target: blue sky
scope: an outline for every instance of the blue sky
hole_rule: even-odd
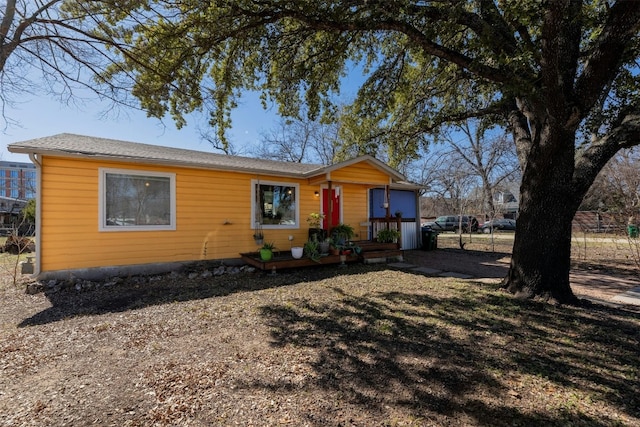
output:
[[[87,100],[77,101],[75,105],[67,105],[47,96],[37,97],[29,95],[24,101],[5,109],[5,116],[16,123],[4,130],[0,129],[0,160],[29,162],[28,156],[8,152],[7,145],[16,142],[63,133],[70,133],[152,144],[177,147],[202,151],[213,151],[211,145],[200,138],[201,128],[206,128],[206,118],[191,117],[186,126],[178,131],[170,116],[162,122],[154,118],[147,118],[144,112],[122,108],[119,114],[110,113],[105,117],[105,111],[109,110],[110,104],[87,96]],[[246,147],[255,146],[262,140],[262,135],[277,127],[279,118],[275,104],[265,111],[262,107],[258,93],[244,93],[232,115],[233,124],[227,135],[236,150],[240,150],[241,154],[251,156],[251,151]],[[350,102],[364,79],[361,66],[352,64],[346,75],[341,82],[341,94],[336,96],[339,102]],[[88,92],[79,90],[80,95]]]
[[[198,150],[203,151],[214,151],[207,142],[201,140],[199,127],[204,127],[204,119],[191,118],[186,127],[177,130],[171,118],[165,118],[164,123],[154,118],[147,118],[145,113],[129,109],[122,109],[118,114],[112,113],[103,117],[110,104],[96,100],[86,101],[81,105],[66,105],[47,97],[38,98],[34,97],[5,111],[5,115],[20,125],[12,125],[0,134],[1,160],[29,162],[28,156],[8,152],[6,144],[62,133],[71,133]],[[261,106],[257,94],[249,93],[242,97],[241,104],[233,113],[233,127],[228,132],[229,138],[237,148],[258,144],[261,139],[261,135],[277,126],[278,119],[276,106],[266,111]]]

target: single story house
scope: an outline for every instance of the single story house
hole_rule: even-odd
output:
[[[352,225],[362,240],[372,237],[370,229],[362,226],[370,223],[373,214],[372,201],[386,194],[385,208],[394,215],[391,191],[404,191],[413,195],[414,203],[407,203],[406,197],[399,198],[405,217],[418,218],[406,228],[419,237],[418,188],[406,182],[404,176],[384,163],[370,156],[362,156],[330,166],[272,161],[69,134],[60,134],[8,145],[9,152],[28,154],[37,168],[36,180],[37,214],[35,274],[40,278],[98,277],[169,270],[179,264],[201,260],[238,260],[240,253],[257,250],[254,233],[261,230],[266,241],[283,250],[289,250],[291,245],[301,246],[308,238],[307,216],[315,211],[325,214],[325,228],[342,223]]]

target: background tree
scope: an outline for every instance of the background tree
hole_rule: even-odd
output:
[[[25,222],[33,224],[36,220],[36,200],[34,199],[30,199],[26,204],[22,210],[21,212],[21,216],[24,220]]]
[[[318,120],[312,121],[301,118],[281,118],[277,126],[262,134],[261,146],[256,150],[256,156],[280,161],[314,163],[329,165],[338,161],[338,151],[340,146],[338,140],[339,124],[335,121],[331,123],[323,123]]]
[[[104,99],[116,101],[134,107],[138,102],[128,97],[127,90],[130,86],[123,87],[119,81],[115,79],[108,82],[100,78],[101,73],[116,60],[116,52],[120,53],[119,44],[110,39],[107,32],[99,36],[93,29],[104,24],[100,15],[91,15],[81,2],[58,0],[8,0],[0,3],[0,107],[5,126],[12,124],[7,109],[28,95],[50,95],[68,103],[81,100],[77,93],[78,89],[85,89]]]
[[[438,213],[435,215],[454,214],[467,214],[470,203],[470,197],[474,189],[477,185],[477,180],[473,173],[467,168],[465,162],[458,157],[451,156],[449,152],[445,151],[434,158],[438,160],[427,166],[431,176],[425,195],[433,199],[434,205],[438,207]]]
[[[490,137],[485,136],[488,130],[484,129],[481,123],[469,120],[453,128],[442,136],[446,144],[445,155],[455,159],[456,166],[466,171],[470,176],[474,177],[477,188],[479,188],[480,202],[476,212],[481,212],[493,218],[497,212],[494,203],[494,194],[499,187],[509,181],[520,180],[519,166],[514,145],[504,134],[499,135],[495,133]]]
[[[180,124],[186,113],[202,107],[203,98],[213,99],[212,120],[222,129],[229,126],[229,114],[243,90],[258,90],[278,104],[281,115],[295,117],[304,103],[310,119],[333,113],[332,104],[344,75],[359,63],[367,75],[348,114],[359,125],[360,144],[367,152],[372,144],[385,144],[390,160],[415,156],[422,136],[475,116],[489,122],[509,124],[523,174],[517,232],[505,288],[521,297],[539,297],[564,302],[577,302],[569,283],[572,218],[598,172],[618,150],[640,143],[640,120],[637,63],[640,2],[620,1],[523,0],[516,2],[482,0],[452,1],[364,1],[310,2],[302,0],[259,2],[246,0],[203,2],[138,1],[126,2],[130,14],[108,14],[113,2],[90,2],[96,9],[102,6],[113,27],[102,31],[135,46],[105,77],[112,80],[131,73],[136,77],[133,91],[151,115],[161,117],[168,113]]]
[[[582,203],[581,210],[605,211],[615,215],[618,227],[622,228],[627,225],[629,218],[634,217],[636,222],[640,222],[640,150],[636,147],[633,149],[623,150],[610,160],[600,173]]]
[[[376,116],[366,111],[358,111],[358,104],[354,104],[343,109],[339,120],[344,124],[340,129],[340,139],[341,145],[340,158],[348,158],[360,155],[368,154],[386,162],[391,166],[405,175],[409,175],[412,168],[416,161],[420,159],[420,151],[429,145],[426,133],[406,128],[407,124],[411,124],[411,116],[415,116],[415,111],[408,115],[402,110],[395,114],[384,117]]]

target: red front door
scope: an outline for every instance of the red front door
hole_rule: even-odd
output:
[[[323,222],[323,228],[327,230],[329,229],[329,212],[331,212],[331,228],[341,223],[340,222],[340,213],[341,209],[340,200],[340,192],[333,188],[331,189],[332,197],[329,201],[329,193],[327,188],[324,188],[322,192],[322,210],[325,215]],[[331,206],[329,204],[331,201]]]

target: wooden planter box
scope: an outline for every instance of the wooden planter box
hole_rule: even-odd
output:
[[[365,242],[355,242],[361,247],[363,254],[364,252],[373,251],[395,250],[399,250],[399,243],[382,243],[374,241],[367,241]]]
[[[273,258],[268,261],[261,260],[259,252],[241,253],[240,256],[244,262],[262,270],[271,270],[275,267],[276,269],[306,267],[322,265],[337,264],[341,264],[340,255],[326,255],[320,256],[319,263],[306,257],[298,259],[293,258],[290,251],[282,251],[280,252],[274,252]],[[350,263],[359,261],[359,257],[351,255],[346,257],[345,263]]]

